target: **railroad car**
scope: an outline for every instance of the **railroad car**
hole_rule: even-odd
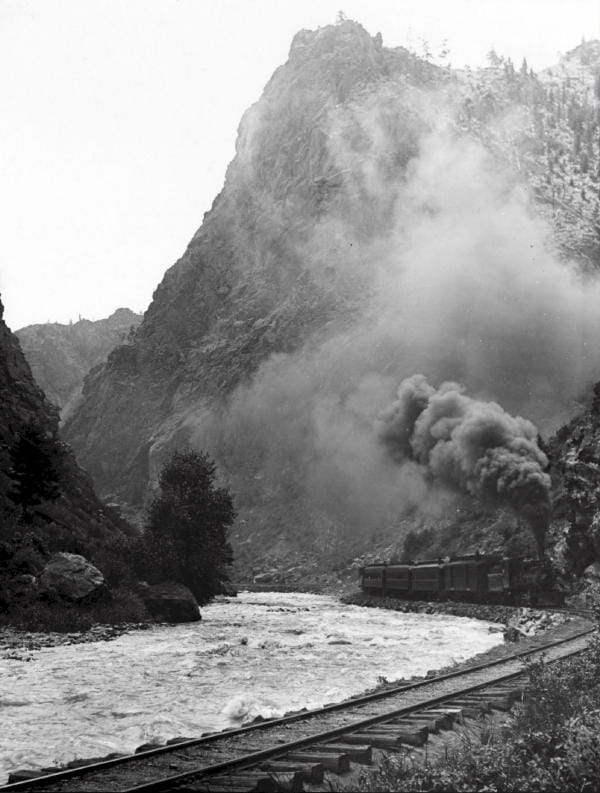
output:
[[[360,585],[365,593],[410,598],[426,597],[430,599],[447,598],[486,602],[544,602],[555,605],[561,602],[560,593],[554,592],[545,577],[547,573],[539,561],[493,555],[474,554],[460,557],[414,562],[371,564],[360,569]]]

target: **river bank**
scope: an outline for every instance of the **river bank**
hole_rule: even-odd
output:
[[[124,623],[115,625],[94,625],[89,630],[65,633],[51,631],[47,632],[29,632],[6,626],[0,627],[0,659],[22,660],[27,661],[32,660],[35,652],[45,648],[73,645],[82,643],[105,642],[113,640],[124,634],[134,631],[146,630],[150,627],[149,623]]]
[[[532,636],[539,632],[556,627],[571,619],[570,615],[562,611],[554,611],[550,608],[535,608],[519,606],[448,601],[431,601],[407,600],[369,595],[359,591],[355,591],[339,597],[342,603],[370,608],[377,608],[409,613],[448,615],[480,620],[497,624],[499,631],[508,631],[507,640],[514,641],[519,639],[511,629],[515,630],[523,637]]]
[[[498,632],[513,626],[523,637],[533,635],[540,631],[555,627],[565,621],[566,617],[559,612],[553,613],[546,610],[496,605],[449,602],[409,601],[371,596],[357,590],[352,586],[341,587],[337,586],[324,587],[318,590],[301,591],[295,588],[283,587],[269,590],[265,587],[255,586],[248,590],[255,593],[268,592],[325,595],[336,598],[343,604],[413,613],[448,615],[480,620],[498,625]],[[150,629],[152,622],[124,622],[115,624],[96,624],[86,630],[65,632],[51,631],[27,631],[10,626],[0,626],[0,659],[30,660],[35,651],[45,648],[84,643],[111,641],[126,633]]]
[[[406,678],[466,660],[503,642],[501,636],[489,632],[486,623],[442,615],[399,614],[392,611],[349,606],[327,596],[306,594],[242,593],[236,598],[220,598],[204,608],[202,622],[177,625],[152,625],[146,630],[129,630],[109,641],[101,641],[102,632],[88,633],[96,642],[59,638],[60,644],[22,653],[0,663],[0,688],[11,693],[2,702],[4,724],[8,727],[0,737],[0,776],[26,767],[31,769],[65,765],[77,758],[101,757],[114,752],[132,752],[141,745],[239,726],[259,717],[268,718],[353,697],[387,680]]]

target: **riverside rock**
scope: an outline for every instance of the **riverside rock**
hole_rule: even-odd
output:
[[[194,595],[185,585],[174,582],[166,582],[153,585],[141,584],[138,590],[148,611],[156,621],[174,623],[192,622],[201,620],[200,610]]]
[[[40,576],[39,581],[40,590],[52,599],[58,598],[75,603],[94,601],[107,596],[108,591],[103,574],[81,555],[60,552],[53,555],[45,566]]]

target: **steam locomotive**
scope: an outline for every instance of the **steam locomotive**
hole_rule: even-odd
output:
[[[548,567],[538,560],[478,554],[413,562],[370,564],[359,569],[360,588],[368,594],[409,599],[456,599],[474,602],[538,605],[561,605],[562,595],[554,589]]]

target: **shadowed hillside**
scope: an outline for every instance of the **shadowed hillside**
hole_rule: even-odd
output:
[[[33,378],[17,338],[2,321],[3,307],[0,302],[0,541],[10,540],[15,532],[33,531],[46,542],[51,550],[63,550],[91,555],[133,531],[114,510],[104,506],[95,495],[91,479],[79,466],[72,451],[58,436],[58,411],[47,399]],[[48,477],[47,491],[40,486],[42,477]],[[29,474],[34,475],[35,481],[29,482]],[[19,508],[22,500],[25,510]]]
[[[105,319],[94,321],[82,319],[72,324],[49,323],[33,325],[22,328],[16,332],[35,379],[51,402],[59,407],[63,421],[70,413],[80,394],[84,378],[90,369],[103,362],[113,348],[132,338],[142,316],[122,307]]]

